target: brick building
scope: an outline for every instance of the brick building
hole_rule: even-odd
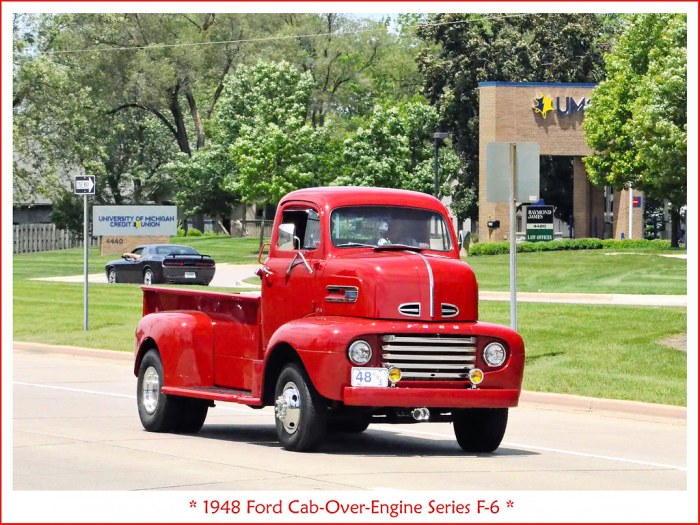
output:
[[[595,84],[485,82],[479,84],[479,229],[481,241],[507,240],[509,230],[509,213],[507,203],[489,203],[486,197],[486,144],[490,142],[539,142],[541,156],[573,156],[573,220],[571,236],[577,238],[591,237],[620,239],[622,234],[629,239],[629,191],[613,192],[608,188],[596,188],[588,180],[582,158],[592,152],[585,142],[582,128],[585,106],[589,103],[591,92]],[[632,220],[632,238],[643,238],[643,207],[633,207]],[[500,220],[500,227],[496,230],[487,228],[487,221]],[[519,232],[525,229],[519,216],[516,228]],[[565,237],[569,236],[568,225],[561,233]],[[634,190],[634,197],[641,194]]]

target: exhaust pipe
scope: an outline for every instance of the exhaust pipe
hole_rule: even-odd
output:
[[[428,421],[430,416],[430,412],[428,408],[422,407],[424,408],[416,408],[411,411],[411,416],[417,421]]]

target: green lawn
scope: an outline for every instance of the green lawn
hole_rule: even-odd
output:
[[[530,390],[681,405],[686,405],[686,353],[662,344],[663,339],[686,332],[687,311],[683,308],[625,307],[521,303],[518,307],[520,331],[525,339],[527,360],[524,387]],[[83,283],[34,281],[32,277],[82,274],[82,249],[13,256],[13,335],[15,340],[133,351],[134,331],[141,314],[141,293],[139,285],[91,284],[89,288],[89,331],[83,331]],[[640,278],[661,288],[665,281],[667,293],[685,293],[685,261],[646,255],[607,256],[598,251],[590,254],[586,252],[555,252],[519,255],[521,291],[572,291],[630,293],[655,293],[653,285],[638,286]],[[187,243],[212,256],[219,262],[250,263],[257,259],[258,239],[188,238]],[[484,290],[507,290],[507,255],[470,258]],[[507,302],[481,302],[480,320],[508,324],[510,307]],[[96,249],[90,252],[90,273],[102,272],[106,261],[115,257],[100,257]],[[605,264],[614,265],[617,278],[605,271]],[[657,276],[656,271],[664,271],[664,278]],[[505,277],[498,277],[505,267]]]
[[[662,256],[661,254],[685,254],[685,251],[663,252],[652,250],[628,250],[624,251],[596,250],[529,253],[517,253],[517,290],[527,292],[557,292],[685,295],[687,288],[687,260]],[[509,290],[509,254],[469,257],[464,259],[473,267],[481,290],[500,291]]]

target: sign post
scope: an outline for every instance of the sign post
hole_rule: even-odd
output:
[[[83,195],[84,203],[84,226],[83,233],[84,255],[84,331],[88,331],[88,249],[89,245],[88,236],[88,195],[95,195],[95,176],[76,176],[75,181],[75,194]]]
[[[487,202],[506,202],[509,206],[510,225],[509,229],[510,255],[510,308],[511,328],[517,331],[517,305],[516,230],[516,212],[518,203],[527,203],[539,200],[539,162],[540,152],[539,143],[519,143],[491,142],[486,145],[487,185]]]

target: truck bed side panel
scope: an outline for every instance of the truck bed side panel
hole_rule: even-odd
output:
[[[207,317],[210,323],[209,346],[206,351],[212,362],[213,375],[204,386],[218,386],[246,390],[252,390],[253,362],[261,358],[260,327],[260,294],[227,293],[155,287],[142,287],[144,292],[143,314],[161,316],[168,312],[198,313]]]

